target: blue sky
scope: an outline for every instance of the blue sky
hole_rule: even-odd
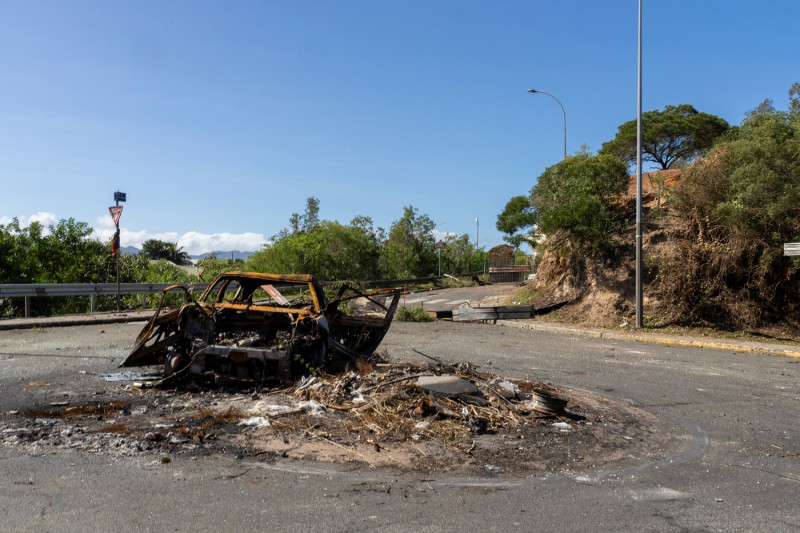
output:
[[[380,1],[42,1],[0,1],[0,224],[12,218],[50,222],[69,217],[90,223],[104,239],[114,229],[108,211],[115,189],[128,193],[121,220],[123,246],[138,245],[149,236],[179,242],[190,254],[219,249],[254,249],[285,226],[293,212],[303,213],[307,196],[320,198],[320,217],[345,223],[362,214],[387,230],[409,204],[428,215],[445,231],[475,236],[478,217],[481,247],[503,242],[494,222],[510,197],[527,193],[546,168],[562,159],[563,123],[559,105],[546,95],[525,93],[531,87],[556,95],[567,111],[567,152],[573,153],[586,143],[594,152],[636,113],[637,1]],[[659,2],[644,0],[643,110],[687,103],[735,124],[767,97],[785,110],[789,86],[800,80],[800,53],[797,36],[800,3],[706,0]]]

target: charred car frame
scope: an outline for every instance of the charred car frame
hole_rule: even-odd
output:
[[[319,282],[311,275],[279,275],[250,272],[229,272],[221,275],[195,301],[187,286],[174,285],[165,289],[157,310],[138,336],[131,352],[121,366],[163,365],[165,378],[189,375],[241,379],[262,383],[271,377],[284,381],[339,362],[373,354],[390,326],[401,292],[398,288],[360,291],[344,284],[329,302]],[[176,290],[185,292],[186,304],[170,309],[165,305],[167,293]]]

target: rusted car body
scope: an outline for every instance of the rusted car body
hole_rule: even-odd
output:
[[[186,286],[176,285],[165,289],[159,307],[138,336],[131,352],[121,366],[163,365],[165,376],[200,375],[225,376],[263,382],[267,378],[289,379],[327,365],[332,359],[347,360],[374,353],[388,330],[400,297],[400,289],[379,289],[361,292],[343,284],[335,298],[329,301],[317,280],[312,275],[279,275],[249,272],[229,272],[219,276],[195,302]],[[186,295],[187,304],[171,309],[164,306],[166,293],[181,289]]]

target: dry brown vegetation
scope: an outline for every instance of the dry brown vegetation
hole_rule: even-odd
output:
[[[713,223],[709,212],[727,193],[725,151],[718,151],[714,157],[700,162],[684,172],[670,170],[643,176],[643,211],[644,315],[646,328],[700,327],[786,339],[800,339],[800,324],[797,319],[798,295],[784,289],[798,277],[798,269],[791,259],[782,257],[782,250],[741,231]],[[631,224],[617,239],[612,253],[589,258],[581,254],[565,234],[551,234],[535,279],[523,291],[537,307],[559,302],[569,302],[554,313],[556,320],[598,327],[618,327],[633,324],[635,312],[635,225]],[[632,214],[635,208],[635,176],[623,201]]]

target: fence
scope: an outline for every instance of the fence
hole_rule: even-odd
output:
[[[31,297],[41,297],[90,296],[90,312],[96,312],[96,297],[102,295],[117,295],[117,283],[100,283],[98,284],[0,284],[0,299],[7,298],[24,298],[25,317],[29,318],[31,314]],[[147,309],[146,297],[150,294],[159,294],[174,283],[121,283],[119,287],[120,295],[142,294],[142,309]],[[437,283],[438,277],[370,281],[365,283],[371,287],[399,286],[421,283]],[[193,292],[203,292],[210,283],[202,282],[200,283],[184,284]]]
[[[489,279],[490,283],[521,283],[527,280],[532,271],[530,261],[521,265],[515,264],[515,258],[510,258],[506,259],[495,259],[489,261]]]
[[[25,318],[31,317],[31,297],[39,297],[90,296],[90,312],[96,312],[96,296],[101,295],[117,295],[117,283],[102,283],[98,284],[0,284],[0,298],[25,298]],[[119,290],[121,295],[142,294],[142,309],[146,309],[147,305],[146,298],[148,294],[157,294],[173,284],[169,283],[120,283]],[[203,291],[209,283],[196,283],[189,286],[192,291]]]

